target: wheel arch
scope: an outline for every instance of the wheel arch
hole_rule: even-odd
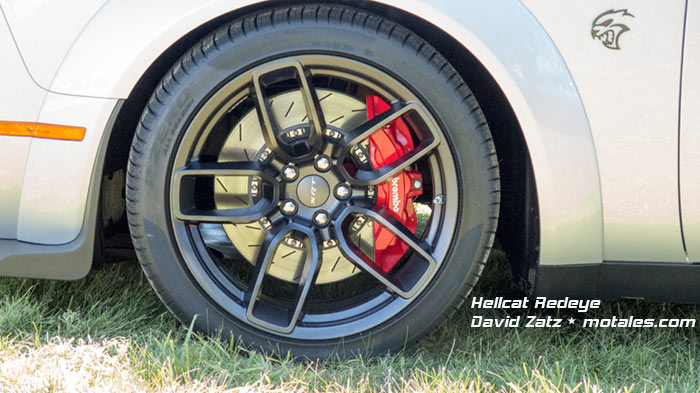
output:
[[[473,91],[483,109],[493,133],[501,167],[502,201],[498,236],[510,257],[513,269],[526,287],[533,282],[535,263],[553,265],[602,262],[602,213],[597,165],[592,137],[580,98],[566,65],[546,33],[532,15],[516,0],[506,7],[486,5],[473,6],[472,14],[465,12],[468,5],[447,3],[435,7],[419,2],[409,4],[391,0],[359,3],[341,0],[336,2],[368,10],[408,26],[442,53],[455,67]],[[247,1],[245,5],[233,11],[221,13],[215,4],[208,9],[213,18],[200,18],[198,24],[192,20],[176,29],[172,21],[154,20],[164,30],[180,29],[180,35],[170,32],[164,35],[175,39],[166,40],[150,51],[153,61],[135,60],[121,75],[82,91],[80,84],[70,84],[72,58],[79,60],[84,49],[69,53],[51,89],[75,88],[71,93],[125,98],[109,141],[104,173],[111,173],[126,166],[128,151],[138,120],[152,91],[176,59],[200,39],[220,25],[247,13],[281,4],[278,0],[262,3]],[[511,32],[522,31],[530,46],[512,42],[504,47],[491,47],[492,43],[505,43],[508,37],[499,27],[509,26]],[[138,78],[133,78],[133,67],[140,69]],[[149,45],[133,50],[134,56]]]

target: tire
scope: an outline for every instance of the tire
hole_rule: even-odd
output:
[[[145,108],[133,141],[128,163],[127,204],[130,229],[137,256],[152,286],[169,310],[183,323],[208,334],[239,339],[249,347],[312,358],[396,351],[424,337],[461,305],[481,273],[494,239],[499,209],[499,171],[490,130],[474,96],[454,68],[427,43],[407,29],[384,18],[346,6],[308,5],[276,8],[244,17],[220,28],[190,49],[163,78]],[[409,165],[397,159],[381,169],[366,168],[355,149],[362,144],[352,139],[371,121],[350,115],[332,125],[330,111],[363,112],[361,106],[376,95],[407,125],[416,146],[405,157],[419,157]],[[375,206],[390,179],[402,177],[405,169],[423,181],[419,196],[413,197],[413,205],[426,210],[424,229],[416,229],[388,213],[392,206]],[[378,240],[361,242],[361,230],[387,230],[393,242],[407,250],[394,266],[382,267],[389,257],[384,254],[376,261]],[[306,113],[295,140],[288,143],[281,101],[289,113]],[[328,197],[320,208],[328,210],[330,225],[316,215],[315,192]],[[337,128],[341,134],[323,133],[341,122],[363,122],[355,128]],[[336,184],[347,184],[353,195],[339,198]],[[318,170],[322,154],[329,156],[332,170]],[[327,263],[335,251],[345,270]],[[259,236],[260,244],[249,244],[247,250],[243,238]],[[304,188],[313,179],[329,188]],[[253,146],[243,160],[239,146]],[[289,254],[296,262],[279,267]],[[291,199],[294,206],[285,211],[284,200]],[[399,128],[394,120],[381,126]],[[284,171],[290,161],[295,173]],[[402,169],[384,177],[392,167]],[[392,195],[394,203],[408,202]],[[228,194],[235,184],[240,193]],[[289,271],[302,272],[292,278]]]

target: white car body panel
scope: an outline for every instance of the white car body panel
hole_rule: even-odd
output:
[[[62,244],[70,242],[78,236],[83,222],[88,192],[97,150],[102,139],[102,133],[118,100],[73,96],[52,93],[48,93],[37,122],[53,124],[79,124],[87,129],[84,140],[80,142],[33,138],[27,162],[22,190],[17,235],[18,240],[35,243],[50,244]]]
[[[592,20],[611,6],[608,2],[560,3],[537,0],[518,1],[478,2],[383,0],[379,1],[418,16],[446,31],[479,59],[503,90],[520,123],[532,160],[538,194],[541,232],[539,264],[547,265],[590,264],[606,260],[627,261],[686,262],[683,248],[678,201],[678,97],[684,3],[679,0],[665,5],[665,13],[658,13],[658,3],[647,1],[626,4],[634,17],[631,31],[621,38],[622,50],[609,50],[589,35]],[[86,140],[79,143],[45,140],[32,140],[22,187],[16,238],[28,242],[59,245],[77,237],[83,219],[87,192],[101,134],[117,99],[125,99],[144,72],[166,48],[196,27],[227,12],[258,2],[212,0],[193,4],[187,1],[109,2],[82,0],[71,3],[83,11],[66,25],[65,36],[52,40],[36,40],[35,31],[15,31],[17,41],[33,78],[52,92],[31,120],[87,126]],[[689,204],[683,215],[689,226],[698,215]],[[34,8],[39,21],[56,7]],[[26,2],[31,8],[33,0],[3,1],[3,8]],[[64,185],[52,195],[45,195],[47,185]],[[13,10],[11,24],[27,16]],[[2,198],[18,198],[16,191],[0,194]],[[11,238],[6,227],[0,236]]]
[[[81,0],[59,1],[31,0],[0,0],[1,5],[8,23],[12,31],[31,76],[38,85],[46,89],[50,86],[58,68],[78,35],[93,15],[97,13],[106,0]]]
[[[677,165],[678,161],[678,97],[680,85],[681,51],[685,2],[680,0],[664,2],[662,13],[658,1],[623,1],[614,3],[615,10],[628,8],[633,17],[624,19],[631,29],[620,37],[621,50],[611,50],[605,47],[586,30],[597,16],[613,6],[610,1],[556,2],[541,0],[523,0],[552,37],[569,68],[582,98],[595,143],[601,183],[604,224],[604,261],[686,262],[679,220]]]
[[[682,220],[685,242],[690,262],[700,262],[700,197],[700,134],[700,3],[689,1],[686,19],[686,30],[682,82],[681,107],[680,160],[680,179]]]
[[[150,1],[127,0],[108,2],[85,28],[74,44],[57,73],[50,90],[58,93],[115,98],[127,98],[134,85],[156,58],[175,42],[200,25],[225,13],[259,2],[248,0],[236,0],[232,1],[212,0],[196,2],[184,0],[160,0]]]
[[[26,71],[6,23],[0,19],[0,51],[3,55],[0,64],[0,74],[5,75],[12,75],[12,78],[0,78],[0,120],[15,120],[32,121],[36,119],[45,91],[36,86]],[[24,173],[24,168],[32,139],[10,136],[0,136],[0,156],[4,162],[0,170],[0,225],[0,238],[16,238],[21,189]]]

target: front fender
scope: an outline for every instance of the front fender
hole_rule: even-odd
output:
[[[446,0],[429,2],[422,1],[378,0],[378,3],[413,14],[440,28],[468,49],[488,70],[507,98],[520,124],[532,161],[538,195],[541,231],[540,248],[540,264],[553,265],[601,263],[602,259],[603,224],[600,184],[593,140],[581,100],[565,63],[547,33],[529,11],[517,0],[459,2]],[[65,94],[111,98],[126,98],[145,71],[167,48],[196,27],[223,14],[259,2],[250,0],[212,0],[194,3],[182,0],[155,0],[144,2],[132,1],[108,2],[81,32],[63,61],[50,87],[51,91]],[[59,163],[32,164],[25,177],[25,185],[36,178],[46,178],[38,172],[50,170],[54,176],[90,176],[90,169],[81,174],[61,172]],[[60,202],[51,200],[34,197],[31,204],[52,203],[55,209]],[[87,180],[81,188],[70,192],[87,195]],[[80,153],[96,157],[97,147]],[[77,214],[83,214],[84,208],[75,210]],[[45,107],[42,111],[56,111]],[[40,225],[54,225],[49,221]],[[31,208],[26,203],[21,208]]]

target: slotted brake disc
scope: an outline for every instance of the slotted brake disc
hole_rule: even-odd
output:
[[[252,161],[259,155],[265,144],[257,112],[253,109],[241,117],[240,121],[234,125],[222,148],[218,161],[223,162]],[[329,126],[343,130],[351,130],[367,120],[366,104],[352,96],[333,90],[317,88],[316,93]],[[216,177],[214,184],[216,209],[227,209],[251,206],[259,191],[260,186],[255,178],[235,177]],[[288,236],[276,250],[268,274],[282,280],[297,283],[301,274],[306,251],[302,241]],[[255,221],[247,224],[222,224],[223,228],[230,242],[247,261],[253,264],[257,257],[267,230],[264,223]],[[292,129],[308,124],[307,114],[300,91],[296,90],[271,97],[271,111],[280,129]],[[321,249],[321,266],[316,282],[322,284],[344,280],[360,271],[342,255],[333,240],[325,243]],[[361,233],[352,235],[363,239],[363,249],[374,245],[365,243],[372,240],[372,228],[370,224],[362,227]]]

